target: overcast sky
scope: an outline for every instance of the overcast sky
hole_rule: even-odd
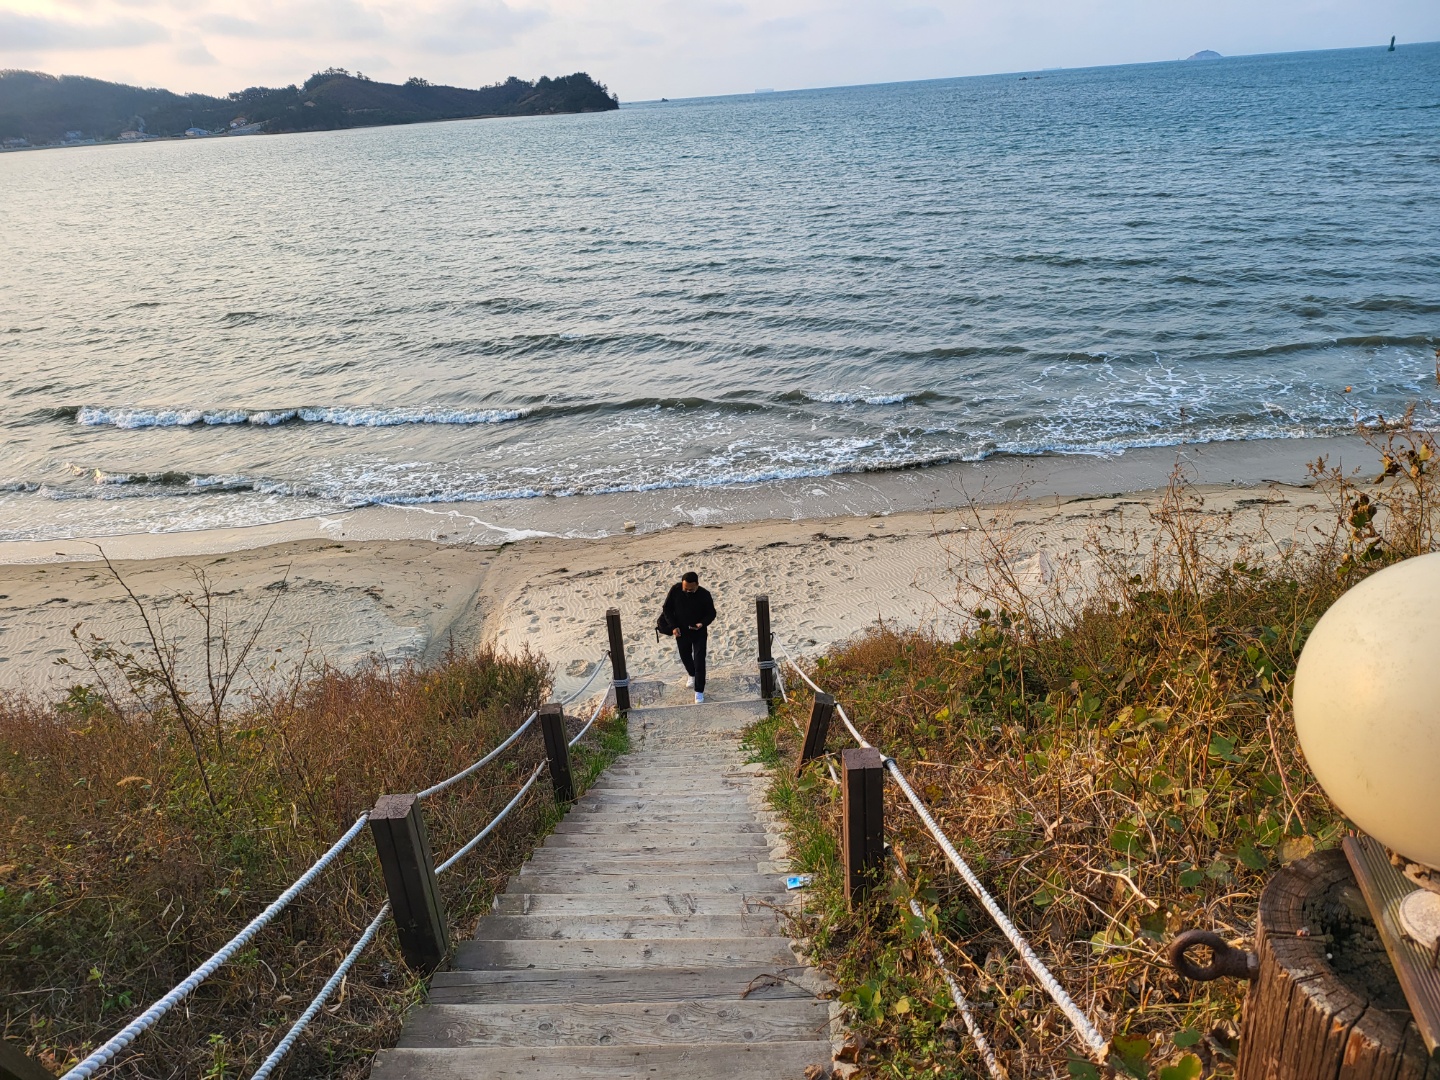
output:
[[[1440,0],[844,0],[0,0],[0,67],[86,75],[183,91],[222,93],[252,85],[285,85],[333,64],[392,82],[417,74],[433,81],[475,87],[513,74],[528,78],[586,70],[627,100],[867,83],[1181,58],[1202,48],[1238,54],[1342,47],[1440,39]]]

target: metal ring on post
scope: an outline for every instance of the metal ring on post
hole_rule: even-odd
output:
[[[1259,962],[1255,954],[1233,947],[1212,931],[1193,929],[1178,934],[1167,947],[1167,959],[1174,970],[1182,977],[1190,981],[1207,982],[1226,977],[1231,978],[1254,979],[1258,972]],[[1187,955],[1188,949],[1201,946],[1211,949],[1212,959],[1208,966],[1198,966]]]

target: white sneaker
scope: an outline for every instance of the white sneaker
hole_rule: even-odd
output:
[[[696,704],[703,703],[705,699],[704,697],[704,693],[697,691],[695,695],[695,700]]]
[[[693,676],[687,676],[686,683],[687,689],[694,689],[695,681]]]

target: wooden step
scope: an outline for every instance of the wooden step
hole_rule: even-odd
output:
[[[807,1065],[830,1062],[832,1050],[830,1041],[809,1041],[756,1043],[718,1043],[699,1046],[675,1045],[505,1048],[399,1048],[379,1052],[370,1074],[372,1080],[546,1080],[778,1080],[801,1080]]]
[[[707,811],[655,811],[645,815],[644,823],[678,825],[742,825],[761,821],[755,811],[739,808],[735,812]],[[636,815],[621,808],[596,808],[578,809],[572,813],[576,820],[594,824],[628,824],[636,820]]]
[[[523,877],[540,874],[584,873],[597,874],[664,873],[678,872],[743,875],[788,873],[788,863],[783,866],[767,857],[750,852],[724,857],[715,852],[693,851],[619,851],[599,852],[583,849],[546,848],[538,851],[521,867],[519,874]]]
[[[830,1040],[830,1001],[796,998],[768,1000],[690,1000],[604,1004],[432,1004],[410,1012],[399,1047],[655,1045],[685,1043],[759,1043]]]
[[[495,895],[493,902],[493,913],[508,915],[551,915],[575,917],[589,915],[650,916],[683,915],[730,915],[757,912],[788,905],[798,894],[781,890],[763,894],[728,894],[660,893],[645,895],[625,893],[528,893],[520,889]]]
[[[714,966],[779,964],[785,967],[798,963],[786,939],[773,937],[681,938],[647,940],[609,939],[579,940],[473,940],[462,943],[454,950],[453,966],[473,970],[542,968],[568,970],[595,968]]]
[[[779,912],[772,910],[760,910],[752,914],[645,916],[618,914],[580,916],[514,915],[493,914],[479,919],[473,940],[574,940],[619,939],[644,940],[702,937],[722,938],[751,936],[764,937],[783,933],[784,927]]]
[[[430,1002],[440,1004],[516,1003],[553,1004],[597,1004],[663,1002],[679,1000],[772,1001],[795,998],[810,999],[831,989],[823,978],[800,965],[783,967],[738,965],[725,967],[593,969],[570,972],[538,969],[518,971],[436,971],[431,980]]]
[[[675,873],[637,874],[538,873],[531,875],[517,875],[507,887],[507,892],[543,893],[548,892],[577,894],[584,893],[652,895],[675,893],[705,895],[748,895],[757,896],[783,894],[785,890],[783,875]]]
[[[616,836],[633,835],[637,840],[645,837],[666,838],[673,836],[707,836],[726,835],[763,837],[769,835],[768,824],[751,816],[750,820],[720,823],[708,828],[698,823],[669,823],[650,820],[638,821],[633,819],[609,821],[592,816],[587,819],[568,816],[557,825],[553,835],[580,836],[597,835]]]
[[[630,830],[605,832],[601,826],[593,826],[586,832],[555,832],[546,838],[542,849],[576,848],[584,850],[607,851],[611,849],[634,851],[684,851],[757,852],[762,859],[781,841],[761,832],[734,833],[722,829],[704,830],[688,830],[666,834]]]

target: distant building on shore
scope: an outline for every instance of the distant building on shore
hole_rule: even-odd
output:
[[[211,133],[209,130],[198,127],[188,127],[184,133],[186,137],[208,137]]]

